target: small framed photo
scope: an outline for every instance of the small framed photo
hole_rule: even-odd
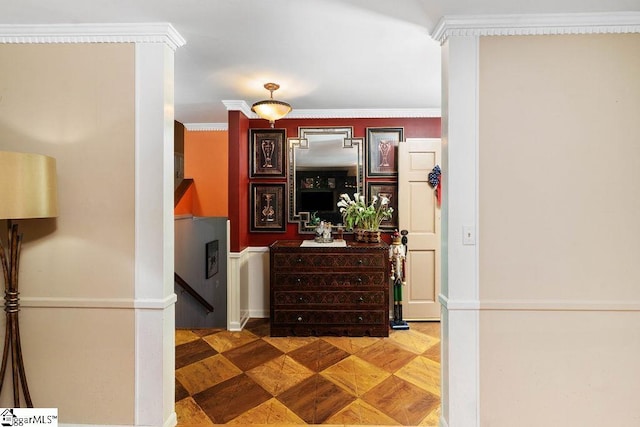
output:
[[[285,129],[250,129],[250,133],[249,137],[250,141],[249,147],[250,163],[250,178],[266,177],[270,177],[274,178],[286,176],[285,153],[285,149],[286,133]]]
[[[399,228],[398,215],[398,187],[397,182],[388,182],[377,181],[373,182],[367,182],[367,200],[371,200],[374,195],[379,197],[384,196],[389,200],[389,204],[393,209],[392,217],[390,219],[386,219],[381,222],[380,228],[393,230]]]
[[[250,222],[250,232],[286,232],[286,209],[284,196],[286,183],[250,183],[250,199],[251,207]]]
[[[367,161],[367,177],[388,177],[397,176],[398,170],[398,161],[397,157],[398,149],[398,143],[403,140],[403,128],[367,128],[367,141],[366,145]]]
[[[206,266],[205,271],[205,276],[207,280],[218,273],[219,267],[219,244],[218,240],[214,240],[207,243],[206,242],[205,251],[206,256],[205,259]]]

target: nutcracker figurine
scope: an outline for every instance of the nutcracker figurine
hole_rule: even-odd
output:
[[[389,248],[389,257],[391,269],[391,274],[390,278],[393,285],[393,297],[394,301],[393,312],[393,319],[390,323],[391,329],[409,329],[408,323],[402,319],[402,286],[406,285],[405,277],[406,245],[406,233],[403,229],[403,237],[401,238],[397,230],[393,233],[392,242]]]

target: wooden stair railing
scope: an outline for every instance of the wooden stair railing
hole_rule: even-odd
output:
[[[187,179],[183,179],[174,192],[174,209],[178,205],[181,199],[193,183],[193,179],[189,178],[185,178]]]
[[[194,289],[183,279],[176,273],[174,271],[174,278],[176,283],[180,286],[203,306],[207,311],[208,314],[214,311],[214,307],[209,303]]]

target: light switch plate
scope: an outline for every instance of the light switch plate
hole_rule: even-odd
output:
[[[475,227],[471,225],[465,225],[467,226],[463,226],[463,245],[474,245],[476,244],[476,240]]]

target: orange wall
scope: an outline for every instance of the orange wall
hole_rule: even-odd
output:
[[[191,191],[192,205],[191,213],[196,216],[209,216],[228,217],[228,131],[185,131],[184,138],[185,160],[185,178],[192,178],[194,182]]]

